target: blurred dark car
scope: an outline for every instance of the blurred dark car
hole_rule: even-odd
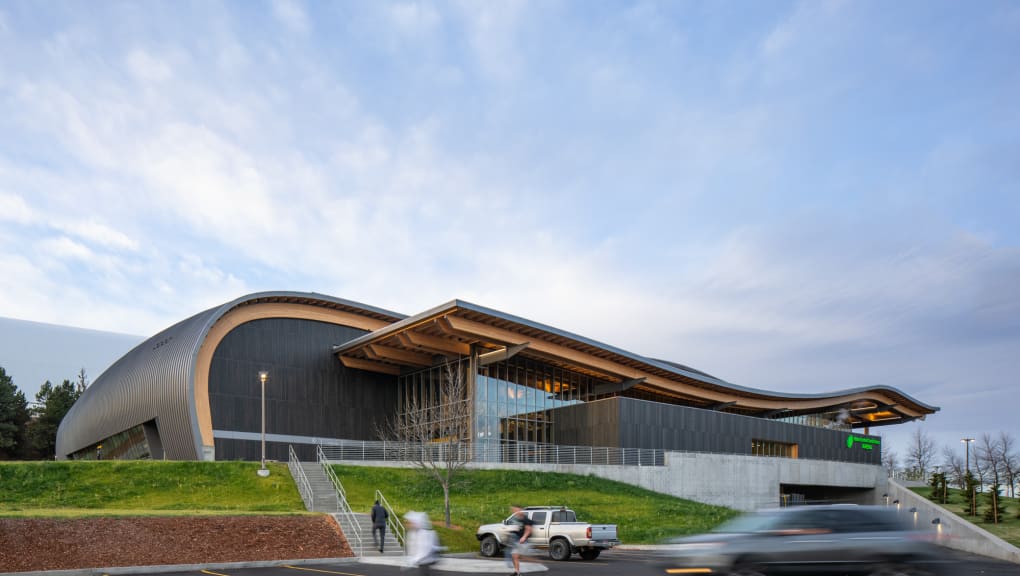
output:
[[[762,511],[742,516],[706,534],[673,540],[669,547],[670,558],[664,570],[670,574],[716,574],[742,576],[801,574],[824,575],[910,576],[950,575],[951,557],[934,542],[934,533],[914,531],[893,508],[850,505],[822,505],[793,507]]]

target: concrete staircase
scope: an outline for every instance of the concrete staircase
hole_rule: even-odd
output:
[[[377,548],[373,547],[371,517],[366,513],[356,513],[352,515],[343,514],[336,489],[319,462],[301,462],[300,466],[311,489],[311,505],[306,507],[311,511],[331,514],[343,532],[353,552],[359,556],[400,556],[404,553],[395,536],[387,529],[385,537],[384,554],[380,554]]]
[[[388,528],[385,533],[384,553],[380,554],[377,548],[374,547],[372,536],[372,524],[370,514],[364,513],[355,513],[354,516],[358,524],[358,529],[361,536],[363,548],[360,554],[355,550],[356,555],[368,557],[371,556],[402,556],[404,552],[392,531]],[[349,544],[353,548],[357,545],[349,540]],[[338,524],[343,525],[340,518],[337,518]]]
[[[339,509],[339,499],[335,488],[320,464],[316,462],[301,462],[300,465],[308,481],[312,491],[312,506],[306,506],[310,511],[330,513],[337,513]]]

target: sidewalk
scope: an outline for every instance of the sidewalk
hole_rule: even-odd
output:
[[[300,566],[350,564],[357,563],[396,566],[403,566],[405,561],[403,556],[378,556],[376,557],[300,559],[287,560],[197,564],[114,567],[24,572],[0,572],[0,576],[116,576],[128,574],[153,574],[179,572],[198,572],[202,570],[227,571],[234,569],[260,568],[286,566]],[[456,555],[444,556],[432,569],[440,571],[475,573],[507,573],[507,567],[502,559],[488,560],[466,555],[460,556]],[[543,572],[549,570],[545,565],[533,562],[521,562],[521,573]]]

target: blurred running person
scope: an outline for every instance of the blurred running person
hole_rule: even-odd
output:
[[[520,556],[529,556],[531,553],[531,547],[527,542],[531,535],[533,523],[520,506],[512,504],[511,509],[513,514],[509,520],[510,530],[507,552],[511,560],[514,571],[510,576],[519,576],[520,572]]]

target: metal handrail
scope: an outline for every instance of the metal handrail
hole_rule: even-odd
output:
[[[289,453],[288,467],[292,477],[296,480],[300,495],[304,504],[308,510],[312,510],[314,500],[313,493],[310,483],[297,457],[292,445],[288,445]]]
[[[394,535],[397,540],[399,545],[406,555],[405,534],[405,529],[402,523],[398,520],[395,512],[384,496],[378,488],[375,492],[375,499],[378,500],[387,512],[387,527]]]
[[[521,442],[480,442],[452,445],[439,443],[429,444],[375,441],[341,440],[335,443],[318,446],[325,458],[332,461],[355,460],[406,462],[412,460],[521,463],[640,466],[665,466],[665,449],[651,449],[579,446],[570,446]]]
[[[361,535],[360,524],[349,504],[342,484],[330,465],[323,452],[321,446],[317,446],[317,459],[336,490],[338,498],[337,509],[337,514],[343,518],[350,527],[350,531],[354,538],[355,542],[351,542],[350,535],[345,534],[353,552],[356,543],[356,556],[362,556],[364,549],[364,543]]]

